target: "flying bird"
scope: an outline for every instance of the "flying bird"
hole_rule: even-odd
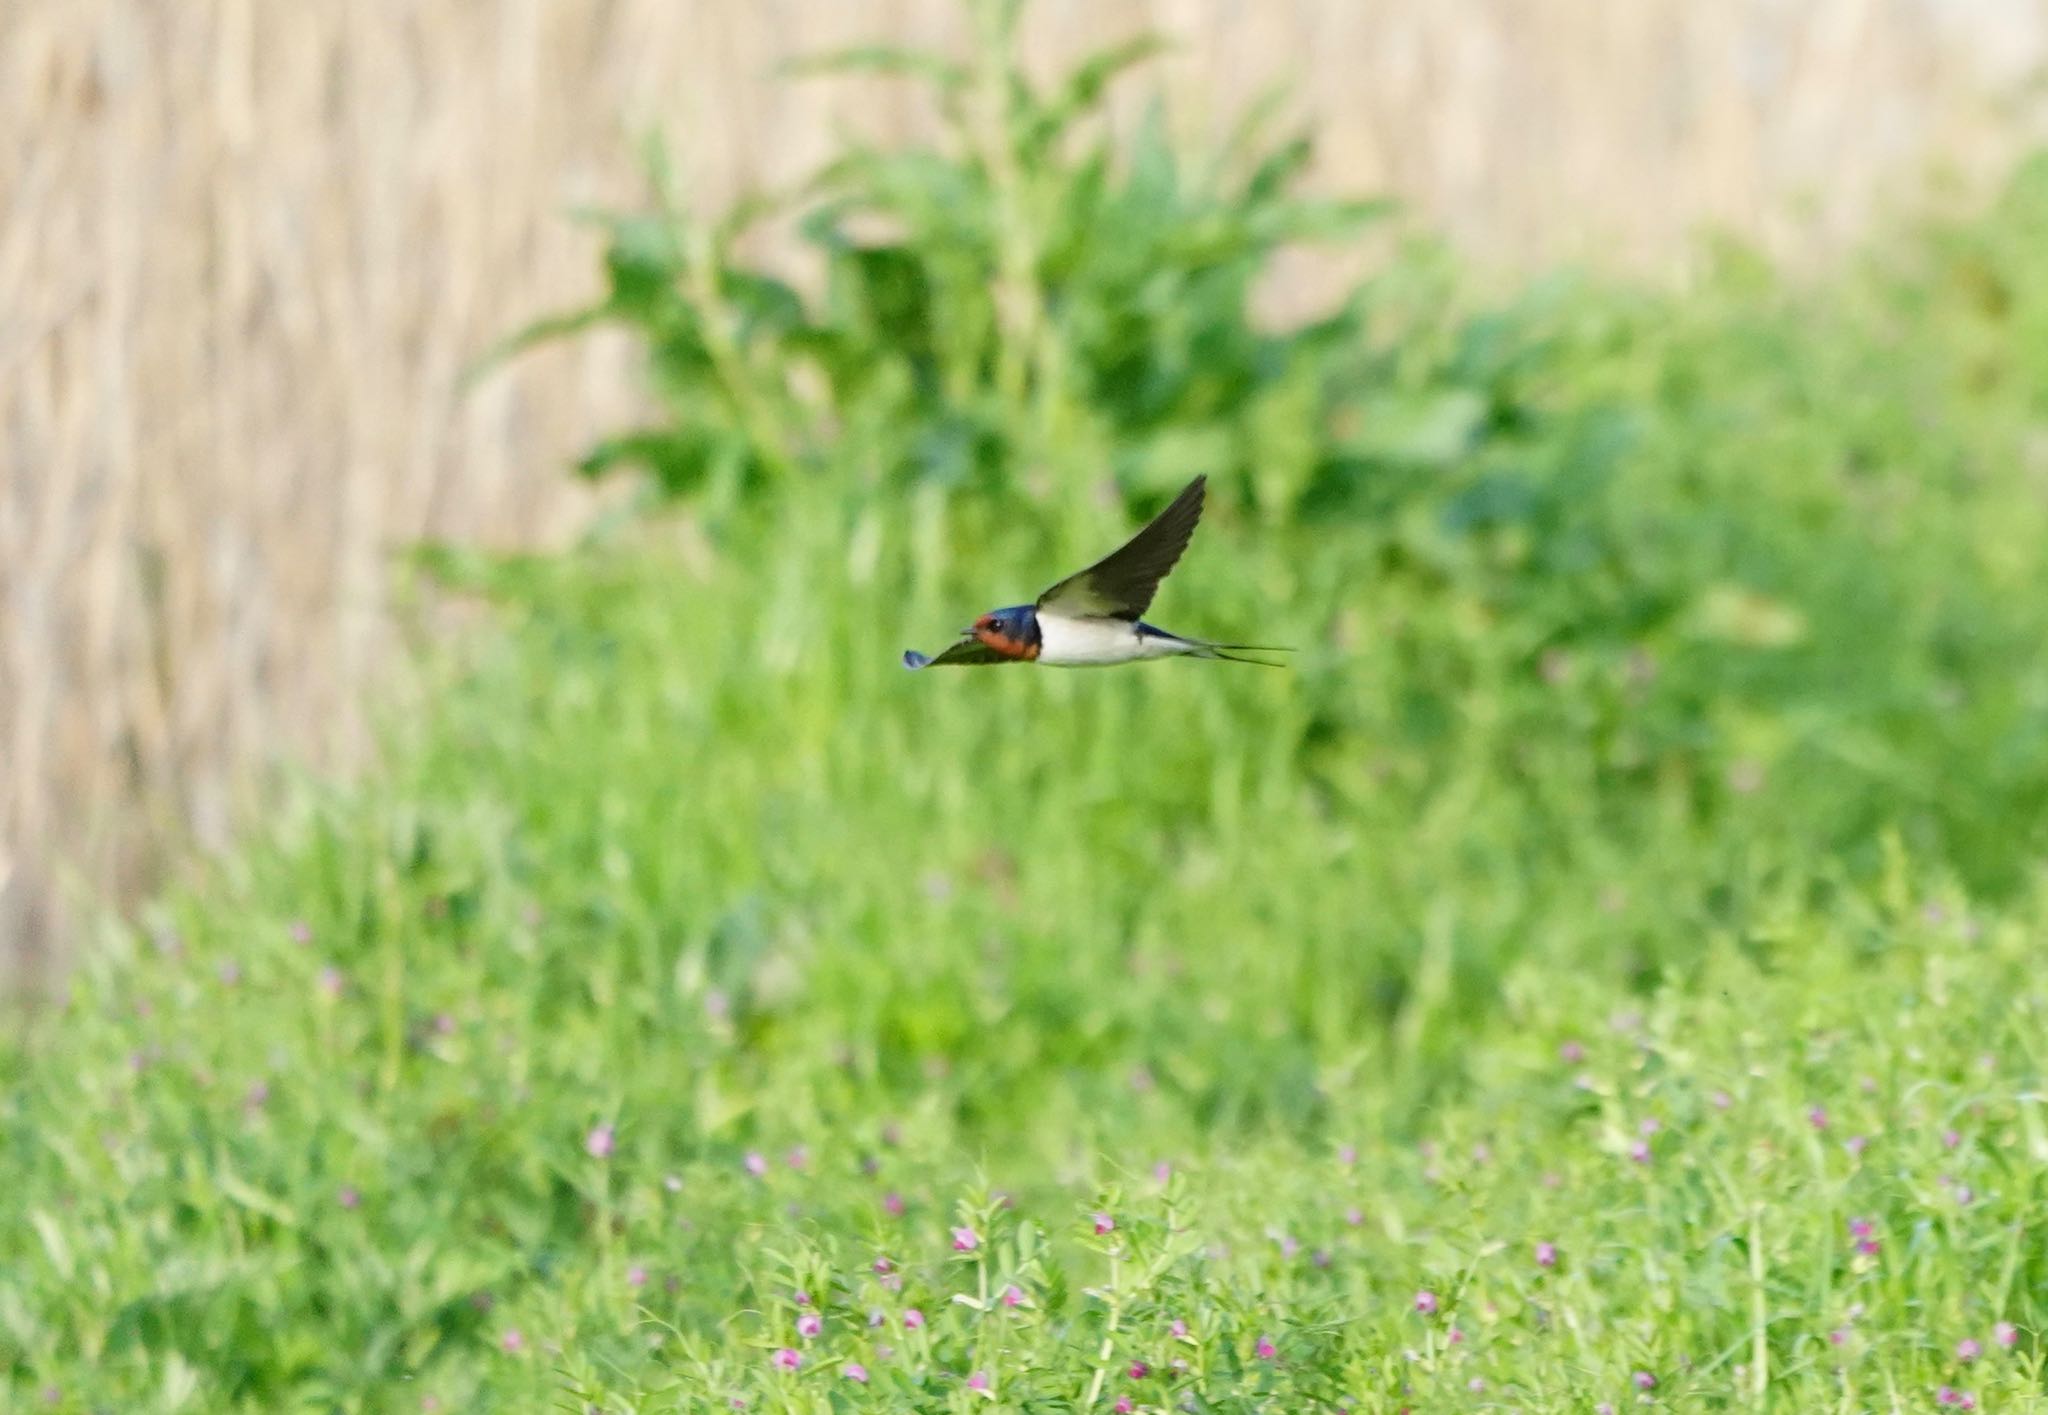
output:
[[[1199,475],[1152,521],[1111,555],[1044,591],[1034,604],[997,609],[980,616],[958,641],[933,658],[912,650],[903,654],[905,668],[1033,662],[1047,666],[1105,666],[1147,659],[1180,656],[1278,666],[1261,659],[1240,656],[1247,652],[1286,652],[1272,647],[1211,642],[1179,636],[1142,621],[1161,582],[1185,551],[1203,508],[1206,478]]]

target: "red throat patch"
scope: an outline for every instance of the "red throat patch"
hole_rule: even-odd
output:
[[[1023,642],[984,626],[976,625],[975,637],[984,645],[1008,659],[1027,661],[1038,658],[1040,644]]]

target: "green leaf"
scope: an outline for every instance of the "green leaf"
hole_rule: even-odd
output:
[[[785,76],[800,77],[852,73],[883,74],[923,78],[946,90],[963,88],[969,81],[967,71],[958,64],[932,52],[884,45],[856,46],[793,59],[779,67]]]
[[[1025,150],[1034,157],[1041,155],[1078,118],[1097,107],[1109,84],[1123,72],[1163,51],[1167,46],[1163,36],[1148,33],[1136,36],[1095,52],[1068,74],[1050,96],[1040,102],[1027,127]]]

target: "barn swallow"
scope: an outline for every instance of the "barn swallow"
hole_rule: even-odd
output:
[[[1154,519],[1117,551],[1046,590],[1034,604],[998,609],[980,616],[958,641],[935,657],[907,650],[902,661],[909,670],[949,664],[977,666],[1029,661],[1048,666],[1102,666],[1163,657],[1180,656],[1281,666],[1241,655],[1246,652],[1286,652],[1273,647],[1219,643],[1178,636],[1144,622],[1141,618],[1162,582],[1185,550],[1203,509],[1206,478],[1199,475]]]

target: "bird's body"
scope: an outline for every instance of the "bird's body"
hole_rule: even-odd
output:
[[[1039,661],[1049,666],[1105,666],[1188,652],[1194,645],[1144,623],[1105,619],[1071,618],[1040,613],[1037,617],[1043,645]]]
[[[934,658],[909,650],[903,655],[905,666],[914,669],[945,664],[985,665],[1019,661],[1059,667],[1106,666],[1157,658],[1181,656],[1258,663],[1265,661],[1238,656],[1254,646],[1213,643],[1172,634],[1140,619],[1164,578],[1186,547],[1202,509],[1206,478],[1196,477],[1165,510],[1120,549],[1084,571],[1052,586],[1032,605],[1015,606],[983,614],[958,642]]]

